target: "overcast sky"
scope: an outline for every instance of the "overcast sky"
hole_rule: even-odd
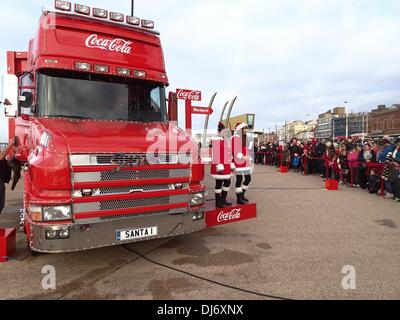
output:
[[[136,0],[136,16],[156,20],[156,28],[160,31],[172,90],[179,87],[203,90],[204,105],[214,92],[219,92],[211,125],[218,121],[220,110],[226,100],[239,96],[235,114],[256,113],[256,128],[267,130],[290,120],[307,120],[315,117],[320,113],[349,101],[351,111],[368,111],[377,104],[387,104],[400,103],[400,0],[250,0],[246,1],[228,0]],[[42,6],[53,6],[53,0],[32,0],[6,1],[2,0],[0,14],[0,72],[5,73],[5,50],[26,50],[28,41],[34,34]],[[126,13],[130,13],[130,0],[82,0],[80,3]],[[1,117],[0,142],[5,140],[5,121]],[[194,123],[197,130],[203,126],[204,117],[196,116]],[[183,106],[181,106],[181,120],[183,120]]]

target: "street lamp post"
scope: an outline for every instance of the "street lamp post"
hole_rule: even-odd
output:
[[[287,140],[287,121],[285,121],[284,132],[284,139],[286,143]]]
[[[134,0],[131,0],[131,16],[134,17]]]
[[[365,115],[363,112],[362,117],[362,141],[364,144],[365,138]]]
[[[349,114],[347,108],[348,110],[348,105],[349,103],[350,102],[346,101],[344,102],[346,107],[345,106],[346,120],[346,139],[348,139],[349,133]]]

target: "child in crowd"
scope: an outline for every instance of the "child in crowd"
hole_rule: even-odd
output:
[[[380,179],[379,175],[375,174],[375,171],[371,169],[370,174],[368,180],[368,190],[370,194],[375,194],[379,191],[380,187]]]
[[[292,167],[295,172],[299,172],[300,168],[301,162],[300,156],[296,153],[295,153],[292,160]]]

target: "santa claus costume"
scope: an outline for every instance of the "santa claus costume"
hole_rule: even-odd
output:
[[[233,162],[236,168],[235,170],[236,176],[236,187],[237,203],[241,205],[248,203],[249,201],[245,196],[245,194],[248,189],[251,182],[251,176],[253,169],[251,162],[250,150],[247,146],[247,131],[248,125],[244,123],[238,123],[236,126],[235,133],[232,137],[231,145],[232,149],[233,158]]]
[[[235,168],[232,162],[232,154],[229,147],[229,144],[226,140],[226,129],[224,123],[219,123],[218,128],[218,137],[211,139],[212,143],[212,154],[211,175],[215,180],[216,184],[215,186],[216,208],[222,208],[233,205],[227,201],[227,196],[230,189],[231,182],[232,172]]]

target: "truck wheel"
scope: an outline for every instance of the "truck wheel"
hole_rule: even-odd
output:
[[[28,242],[27,247],[28,251],[31,257],[38,257],[42,255],[44,254],[33,250],[32,250]]]
[[[31,250],[30,253],[32,258],[33,257],[38,257],[44,254],[42,254],[42,253]]]

